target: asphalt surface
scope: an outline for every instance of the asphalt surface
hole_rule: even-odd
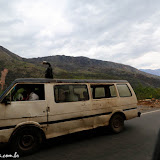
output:
[[[108,128],[103,127],[96,129],[72,134],[53,139],[48,140],[41,148],[38,152],[32,155],[25,157],[20,157],[20,159],[27,160],[48,160],[52,159],[57,160],[151,160],[155,146],[160,125],[160,111],[153,111],[149,113],[144,113],[140,118],[136,118],[125,122],[125,129],[122,133],[118,134],[114,134],[110,132]],[[1,148],[0,154],[4,153],[8,153],[7,148]]]

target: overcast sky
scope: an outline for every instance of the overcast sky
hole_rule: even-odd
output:
[[[19,55],[19,56],[28,58],[55,55],[80,56],[85,56],[91,58],[127,64],[137,68],[141,68],[156,69],[160,68],[160,0],[80,0],[4,0],[0,0],[0,45]]]

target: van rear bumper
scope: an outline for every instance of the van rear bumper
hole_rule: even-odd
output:
[[[138,117],[142,116],[141,115],[141,112],[138,112]]]
[[[125,113],[126,119],[127,120],[132,119],[138,117],[142,116],[141,115],[141,111],[140,113],[139,110],[136,108],[132,108],[134,109],[129,109],[125,110],[124,115]]]

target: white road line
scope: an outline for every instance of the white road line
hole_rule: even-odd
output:
[[[147,112],[140,114],[142,115],[151,113],[160,111],[160,109],[157,110],[148,112]]]

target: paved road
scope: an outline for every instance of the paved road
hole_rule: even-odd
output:
[[[86,131],[79,133],[69,135],[54,139],[48,140],[44,146],[43,146],[39,152],[29,156],[21,158],[19,159],[28,160],[46,160],[50,159],[59,160],[151,160],[153,152],[157,137],[158,131],[160,127],[160,111],[146,114],[145,112],[140,118],[136,118],[125,122],[125,129],[122,133],[118,134],[113,134],[109,132],[106,128],[99,128],[94,130]]]

